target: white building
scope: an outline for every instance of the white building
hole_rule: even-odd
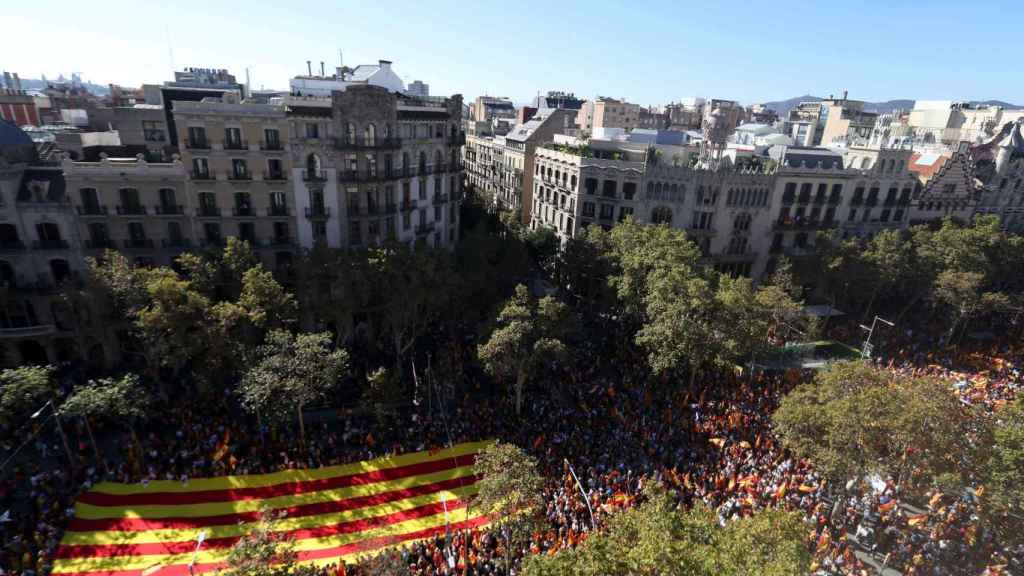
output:
[[[333,76],[297,76],[288,81],[292,95],[330,97],[332,92],[342,92],[350,85],[371,85],[383,87],[392,92],[405,93],[405,85],[391,67],[392,61],[381,60],[375,65],[359,65],[354,69],[338,68]]]

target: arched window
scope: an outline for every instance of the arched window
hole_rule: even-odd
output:
[[[444,163],[443,158],[443,153],[439,150],[435,150],[434,161],[435,170],[439,170]]]
[[[419,155],[419,167],[421,174],[426,174],[427,158],[426,153],[422,150]]]
[[[320,172],[321,168],[321,161],[318,155],[314,153],[312,153],[307,156],[306,162],[306,166],[307,172],[309,176],[313,177],[317,176]]]
[[[386,123],[385,123],[383,127],[383,135],[382,133],[383,138],[387,139],[391,139],[392,135],[391,132],[391,128],[390,124]]]
[[[889,162],[888,172],[891,173],[895,171],[895,165],[896,161],[894,159],[890,159]]]
[[[678,186],[675,182],[671,184],[670,199],[675,202],[678,202]]]
[[[651,217],[651,222],[654,224],[666,224],[671,225],[673,218],[673,212],[668,206],[658,206],[652,210]]]
[[[662,183],[658,181],[655,185],[655,197],[660,200],[664,198],[662,194]]]
[[[345,137],[346,141],[352,144],[356,143],[356,128],[354,124],[350,122],[346,124]]]
[[[744,212],[739,214],[735,217],[733,226],[734,230],[739,231],[744,231],[749,230],[750,225],[751,221],[751,217],[749,213]]]
[[[374,146],[376,139],[376,128],[374,124],[370,123],[366,127],[364,131],[364,138],[366,146]]]
[[[861,160],[861,164],[860,168],[863,170],[868,170],[870,167],[870,159],[866,157]]]
[[[730,188],[727,193],[727,205],[733,205],[733,204],[735,200],[735,192],[734,190]]]
[[[648,199],[652,199],[653,198],[654,190],[654,183],[649,181],[647,184],[647,195]]]

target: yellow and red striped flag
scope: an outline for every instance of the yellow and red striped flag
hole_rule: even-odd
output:
[[[103,482],[81,495],[75,505],[75,514],[55,555],[52,573],[65,575],[154,576],[187,576],[200,532],[207,532],[192,569],[197,573],[224,570],[231,546],[260,521],[261,510],[268,510],[280,517],[273,529],[293,539],[299,563],[322,565],[334,564],[407,542],[429,538],[453,530],[486,526],[488,518],[466,502],[477,490],[473,466],[476,455],[488,442],[464,443],[439,451],[413,453],[339,466],[267,474],[194,479],[185,484],[174,481],[153,481],[147,485]],[[446,514],[451,513],[451,523],[446,526]]]

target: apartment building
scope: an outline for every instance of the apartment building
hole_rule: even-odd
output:
[[[577,126],[582,130],[592,133],[595,129],[608,128],[616,128],[628,131],[640,126],[640,117],[642,108],[638,105],[614,98],[599,97],[595,100],[585,102],[581,105],[577,119]]]
[[[538,146],[546,142],[551,142],[556,134],[570,134],[575,132],[576,110],[565,108],[540,108],[529,121],[515,127],[504,136],[470,136],[464,154],[467,171],[467,182],[474,186],[474,190],[489,199],[497,209],[518,212],[524,225],[528,225],[532,218],[534,179],[534,152]]]
[[[193,229],[192,201],[187,191],[188,175],[185,167],[178,157],[167,163],[149,163],[140,155],[134,158],[111,158],[104,156],[97,162],[74,161],[66,157],[62,165],[67,192],[76,214],[77,235],[82,238],[83,255],[98,258],[107,249],[117,249],[137,265],[170,265],[179,253],[201,246]]]
[[[788,112],[783,124],[783,133],[793,139],[796,145],[805,147],[816,146],[822,143],[823,129],[824,123],[823,118],[826,113],[825,105],[817,101],[812,102],[802,102]]]
[[[726,162],[711,170],[661,162],[650,156],[645,146],[592,140],[586,150],[558,145],[536,150],[533,218],[531,225],[552,227],[563,241],[590,224],[608,228],[630,216],[640,223],[663,224],[686,230],[717,270],[732,274],[759,277],[772,271],[780,254],[799,259],[813,254],[814,238],[818,230],[837,229],[845,236],[871,234],[887,227],[901,227],[907,224],[916,177],[907,170],[908,150],[861,150],[855,158],[861,168],[846,168],[843,154],[825,149],[786,147],[775,162],[741,166]]]
[[[54,363],[77,356],[77,343],[71,331],[68,312],[61,296],[61,286],[66,282],[77,281],[83,268],[77,224],[66,194],[60,166],[40,161],[32,141],[23,131],[9,122],[0,121],[0,281],[4,289],[0,291],[0,365],[13,366],[30,363]]]
[[[864,110],[865,103],[861,101],[849,100],[845,92],[842,98],[832,98],[822,101],[826,116],[821,136],[820,143],[825,146],[836,145],[864,145],[871,139],[879,114]]]
[[[199,248],[223,246],[228,236],[235,236],[248,241],[269,269],[288,267],[297,248],[295,237],[297,212],[290,192],[293,178],[292,159],[289,149],[292,128],[283,105],[252,103],[238,100],[238,96],[230,92],[218,97],[210,97],[198,102],[186,101],[176,102],[173,109],[180,147],[180,161],[187,173],[188,188],[170,204],[188,212],[189,230],[180,237],[191,242]],[[166,240],[177,242],[168,229]],[[151,199],[153,206],[161,206],[156,197]]]
[[[331,100],[308,98],[286,100],[292,135],[293,196],[298,217],[298,242],[305,248],[324,241],[328,246],[368,246],[391,239],[411,245],[420,241],[435,247],[451,247],[458,239],[458,206],[462,193],[462,150],[466,134],[461,130],[462,96],[416,98],[371,85],[357,85],[332,94]]]

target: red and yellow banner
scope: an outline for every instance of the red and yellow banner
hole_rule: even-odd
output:
[[[57,574],[134,576],[187,576],[200,531],[207,533],[193,565],[194,573],[222,570],[232,545],[260,521],[261,510],[269,510],[278,518],[273,528],[293,539],[299,563],[326,565],[356,558],[386,547],[445,534],[446,527],[452,531],[487,525],[487,517],[465,503],[477,490],[473,466],[476,454],[487,442],[462,444],[432,452],[421,452],[313,470],[293,470],[269,474],[193,479],[188,482],[158,481],[142,484],[100,483],[78,498],[73,518],[57,551],[52,573]]]

